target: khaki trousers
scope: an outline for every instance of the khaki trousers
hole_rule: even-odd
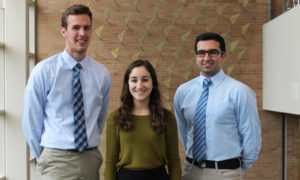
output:
[[[182,180],[242,180],[242,175],[241,168],[235,169],[234,170],[228,169],[219,169],[205,168],[201,168],[197,166],[193,165],[185,160],[182,170]]]
[[[103,159],[100,152],[97,148],[92,150],[86,151],[82,153],[62,150],[55,149],[49,148],[44,148],[44,149],[36,165],[36,172],[39,177],[43,180],[100,180],[99,171],[100,167],[102,163]]]

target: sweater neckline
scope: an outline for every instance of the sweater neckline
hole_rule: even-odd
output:
[[[132,114],[133,117],[149,117],[151,115],[138,115]]]

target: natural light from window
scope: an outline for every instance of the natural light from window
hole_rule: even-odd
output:
[[[3,2],[4,1],[0,0],[0,179],[4,179],[5,177],[5,141],[4,116],[4,64],[4,54],[5,56],[4,50],[5,46],[4,41],[4,13]]]

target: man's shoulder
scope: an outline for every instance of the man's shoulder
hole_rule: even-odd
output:
[[[174,100],[174,101],[178,101],[178,102],[183,100],[185,98],[191,95],[193,96],[193,95],[198,88],[194,88],[197,87],[198,87],[198,82],[200,85],[199,80],[199,76],[197,77],[192,79],[180,85],[177,89],[175,93]]]
[[[45,65],[53,63],[55,63],[55,61],[57,61],[59,56],[60,56],[61,53],[60,53],[53,55],[42,60],[37,64],[38,66],[38,64]]]
[[[194,84],[198,81],[199,77],[200,76],[196,77],[186,82],[182,83],[179,87],[183,87],[190,86]]]
[[[91,68],[96,69],[94,70],[98,71],[102,73],[109,74],[109,72],[107,68],[101,63],[88,56],[88,60]]]
[[[199,77],[200,76],[196,77],[188,81],[183,83],[179,86],[177,90],[181,91],[182,90],[189,90],[191,87],[192,86],[196,83],[198,82]]]
[[[48,72],[49,69],[51,69],[56,66],[57,63],[60,55],[60,53],[59,53],[57,54],[56,54],[52,56],[42,60],[37,63],[33,69],[32,73],[33,72],[38,73],[38,72],[40,73],[44,72]]]
[[[236,91],[237,92],[241,92],[241,93],[246,91],[250,91],[251,93],[255,93],[254,92],[249,86],[242,82],[230,76],[226,75],[225,74],[224,82],[226,82],[226,86],[232,90],[232,92]]]

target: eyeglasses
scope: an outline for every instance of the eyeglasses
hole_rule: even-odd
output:
[[[217,57],[220,53],[222,54],[225,52],[221,51],[220,51],[216,49],[211,49],[207,51],[204,50],[200,50],[196,51],[196,53],[197,57],[202,58],[204,58],[206,55],[207,52],[209,56],[213,58]]]

